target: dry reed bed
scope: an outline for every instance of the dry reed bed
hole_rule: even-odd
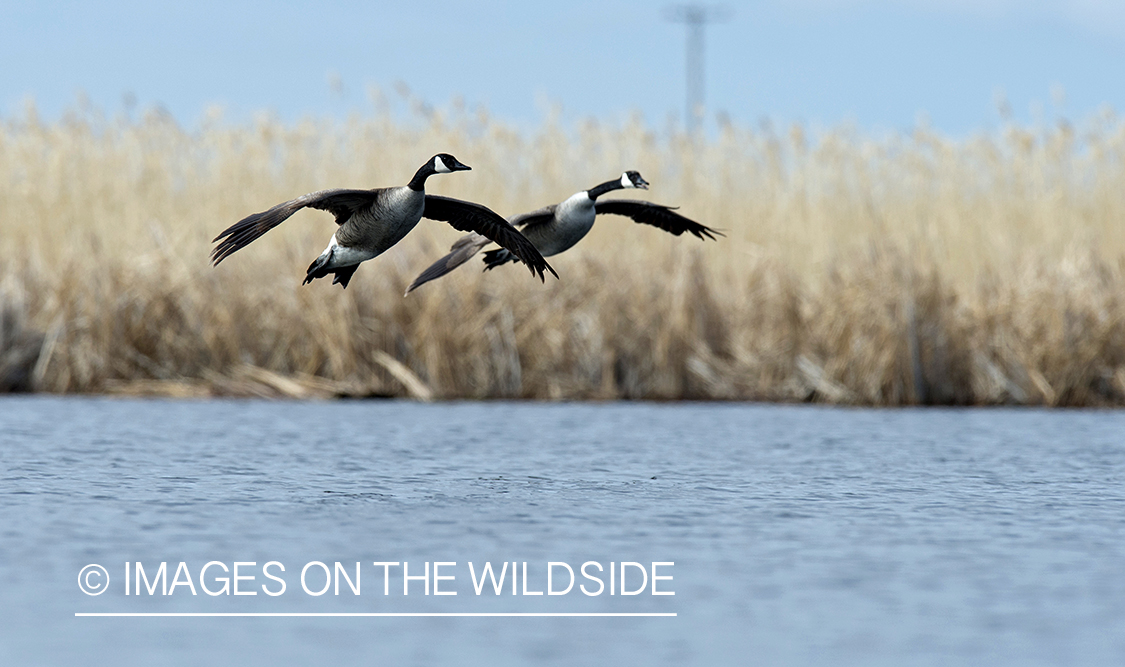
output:
[[[265,117],[243,126],[211,116],[190,132],[155,113],[135,122],[80,113],[46,124],[30,111],[0,128],[0,389],[192,395],[330,396],[367,394],[460,397],[812,400],[873,405],[970,404],[1125,405],[1125,124],[1107,113],[1076,128],[1063,123],[1040,128],[1008,127],[994,135],[955,140],[925,130],[873,138],[843,127],[811,136],[797,125],[782,133],[731,127],[707,142],[657,135],[640,121],[562,128],[550,120],[533,133],[520,133],[480,113],[438,112],[405,123],[386,116],[286,125]],[[301,287],[303,271],[334,228],[326,213],[304,212],[214,270],[206,264],[210,239],[230,222],[298,194],[333,186],[369,187],[405,182],[421,162],[439,150],[453,152],[475,171],[431,180],[432,191],[479,201],[506,215],[551,203],[633,167],[654,184],[646,195],[728,234],[716,243],[676,237],[620,219],[605,219],[573,250],[551,261],[563,279],[542,285],[517,266],[481,274],[476,263],[403,299],[404,286],[457,236],[452,229],[427,221],[399,247],[362,267],[346,292],[323,281]]]

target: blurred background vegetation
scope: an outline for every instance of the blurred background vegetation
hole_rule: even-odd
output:
[[[723,125],[716,135],[695,138],[633,122],[565,127],[549,118],[536,130],[518,130],[479,111],[423,108],[412,120],[383,115],[283,123],[264,114],[249,124],[228,123],[218,111],[190,129],[155,111],[135,120],[84,109],[45,123],[31,108],[0,123],[0,390],[173,395],[356,396],[377,395],[440,398],[809,400],[864,405],[958,404],[1125,405],[1125,123],[1109,111],[1090,119],[1031,127],[1009,124],[997,133],[948,138],[924,127],[872,136],[853,129]],[[640,194],[727,234],[716,243],[676,236],[620,218],[604,217],[577,247],[550,260],[562,279],[542,284],[516,265],[482,274],[479,260],[403,298],[405,286],[459,236],[450,226],[426,220],[398,246],[360,268],[347,291],[323,281],[302,287],[305,267],[322,250],[336,226],[325,212],[305,210],[217,268],[208,265],[211,238],[246,215],[319,188],[403,185],[422,162],[437,152],[452,152],[474,171],[430,180],[429,192],[481,202],[505,216],[541,207],[635,168],[653,185]]]

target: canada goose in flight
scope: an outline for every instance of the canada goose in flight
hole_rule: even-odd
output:
[[[266,211],[250,215],[222,232],[213,242],[218,244],[210,255],[215,266],[233,253],[246,246],[305,206],[330,211],[339,227],[324,251],[309,267],[303,284],[334,274],[333,284],[339,283],[345,289],[360,263],[378,256],[397,243],[415,227],[422,217],[447,222],[456,229],[475,233],[494,241],[510,252],[542,279],[546,270],[557,276],[533,245],[499,215],[482,205],[450,198],[425,194],[424,185],[428,176],[470,169],[451,155],[443,153],[435,156],[420,167],[408,185],[367,190],[347,189],[330,189],[311,193],[277,205]]]
[[[546,257],[560,253],[572,247],[590,231],[597,215],[610,214],[628,217],[639,223],[652,225],[676,235],[688,232],[701,239],[715,239],[715,234],[722,236],[721,232],[695,222],[673,211],[671,207],[638,200],[615,199],[598,202],[598,197],[610,191],[628,188],[647,189],[648,184],[637,171],[627,171],[618,179],[610,180],[590,189],[576,193],[563,202],[509,218],[509,222],[515,227],[520,227],[525,237]],[[462,237],[454,243],[450,252],[422,272],[407,289],[407,294],[421,285],[444,275],[466,262],[491,241],[477,232]],[[485,252],[485,271],[517,259],[505,247]]]

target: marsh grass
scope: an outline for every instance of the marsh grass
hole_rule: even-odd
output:
[[[1107,113],[1081,124],[1004,128],[992,134],[954,140],[926,129],[871,137],[855,131],[726,127],[706,141],[658,134],[639,120],[565,128],[550,120],[533,132],[519,132],[482,114],[440,110],[407,122],[384,115],[285,124],[265,116],[239,125],[214,114],[189,131],[155,112],[135,121],[75,113],[57,122],[42,122],[31,109],[0,127],[0,389],[193,395],[223,394],[281,396],[382,395],[454,398],[810,400],[873,405],[960,404],[1121,405],[1125,401],[1125,124]],[[634,168],[653,184],[645,195],[726,233],[725,239],[706,243],[618,219],[604,218],[576,248],[550,260],[563,279],[542,284],[516,265],[481,274],[478,261],[403,298],[404,287],[457,237],[455,230],[427,220],[398,247],[361,267],[347,291],[323,281],[302,287],[303,269],[322,248],[335,226],[324,212],[304,211],[216,269],[208,265],[209,240],[230,223],[288,198],[325,187],[368,187],[404,183],[424,159],[445,150],[471,165],[474,171],[431,180],[431,192],[482,202],[504,215],[537,208]]]

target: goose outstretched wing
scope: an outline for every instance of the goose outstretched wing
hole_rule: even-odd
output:
[[[455,199],[433,195],[426,195],[423,217],[446,222],[460,231],[475,232],[498,244],[511,252],[530,268],[533,273],[544,279],[544,271],[550,271],[557,279],[558,275],[542,256],[532,243],[504,219],[490,209],[482,205]]]
[[[675,212],[672,207],[636,200],[614,199],[596,202],[595,209],[597,214],[609,214],[625,216],[639,223],[655,226],[677,236],[687,231],[700,239],[708,238],[714,240],[716,235],[723,236],[721,232],[696,222]]]
[[[458,239],[451,248],[451,252],[436,261],[421,273],[406,290],[406,295],[426,283],[445,275],[466,262],[492,241],[480,234],[473,232]]]
[[[277,205],[266,211],[250,215],[236,223],[218,235],[213,242],[218,244],[211,253],[211,259],[214,265],[218,265],[225,258],[254,241],[287,219],[300,209],[308,207],[329,211],[334,214],[337,225],[341,225],[348,221],[355,212],[372,205],[382,190],[329,189],[311,193]]]

